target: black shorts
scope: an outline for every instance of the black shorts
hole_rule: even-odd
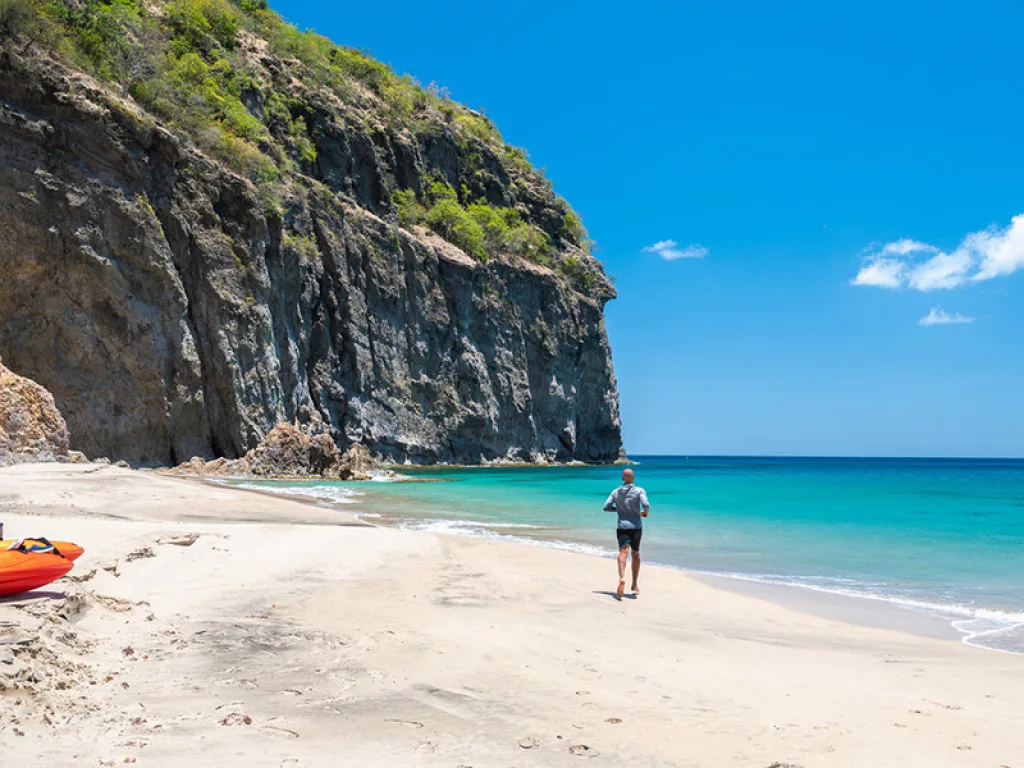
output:
[[[642,529],[617,529],[616,533],[617,535],[618,547],[620,550],[628,544],[634,552],[639,552],[641,539],[643,531]]]

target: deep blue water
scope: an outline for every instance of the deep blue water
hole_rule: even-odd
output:
[[[637,484],[646,488],[653,508],[644,535],[645,560],[688,569],[791,584],[917,606],[946,614],[972,643],[1005,650],[1024,650],[1024,460],[677,457],[637,457]],[[610,467],[403,469],[402,474],[423,482],[352,484],[275,484],[279,490],[298,490],[356,503],[348,509],[384,523],[478,535],[523,538],[597,554],[610,554],[614,549],[614,516],[601,510],[605,497],[617,485],[620,468]]]

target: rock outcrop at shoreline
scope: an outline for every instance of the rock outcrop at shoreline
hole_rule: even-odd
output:
[[[373,471],[380,468],[366,447],[357,443],[343,454],[327,434],[307,435],[292,425],[283,423],[276,426],[260,444],[240,459],[230,460],[224,458],[208,461],[196,457],[170,470],[171,474],[193,476],[234,477],[307,477],[311,476],[347,480],[368,480]]]
[[[0,466],[35,461],[69,461],[69,446],[70,438],[68,428],[50,393],[42,386],[31,380],[15,374],[4,366],[0,358]]]
[[[77,45],[73,13],[44,29],[0,36],[0,353],[19,370],[48,387],[68,421],[75,450],[146,464],[174,465],[190,458],[243,457],[281,421],[326,434],[339,447],[361,444],[391,462],[614,461],[621,454],[621,418],[602,308],[615,294],[576,216],[520,151],[505,144],[489,119],[352,51],[290,29],[270,12],[205,0],[195,5],[208,19],[194,29],[163,2],[119,5],[112,34],[135,58],[123,61],[95,44],[70,65],[64,51]],[[74,68],[90,56],[105,58],[89,71]]]

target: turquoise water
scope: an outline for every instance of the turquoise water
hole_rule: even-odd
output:
[[[992,460],[639,457],[636,482],[647,489],[653,507],[642,544],[647,562],[896,602],[946,615],[970,643],[998,650],[1024,651],[1024,461]],[[609,467],[402,469],[403,476],[430,482],[274,484],[278,490],[307,493],[352,504],[346,508],[379,523],[481,536],[523,538],[549,545],[609,556],[614,550],[614,516],[600,509],[609,491],[618,484],[619,468]]]

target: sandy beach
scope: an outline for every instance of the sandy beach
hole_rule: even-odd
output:
[[[829,766],[947,766],[1017,768],[1024,766],[1024,657],[967,647],[959,642],[835,620],[753,595],[736,593],[670,569],[646,568],[640,599],[613,600],[614,566],[608,560],[529,546],[368,526],[336,509],[188,480],[106,466],[24,465],[0,470],[0,516],[9,535],[42,535],[79,542],[87,550],[70,576],[30,596],[0,600],[0,750],[25,765],[268,766],[557,766],[631,764],[645,766]]]

